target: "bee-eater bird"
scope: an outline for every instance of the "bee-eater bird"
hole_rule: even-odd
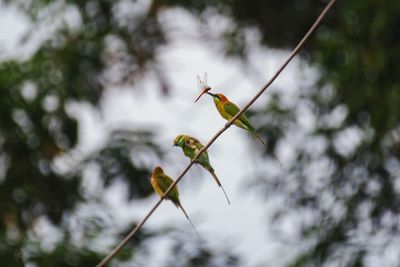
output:
[[[232,102],[227,99],[227,97],[220,93],[214,94],[209,92],[211,88],[207,83],[207,74],[205,72],[203,82],[198,75],[197,78],[198,86],[201,90],[200,94],[195,101],[196,103],[200,99],[202,95],[207,94],[213,97],[213,100],[217,109],[220,114],[225,120],[230,121],[236,114],[240,112],[239,107]],[[244,113],[232,123],[233,124],[248,131],[260,141],[264,146],[266,145],[260,136],[256,133],[255,129],[250,122]],[[273,155],[271,156],[282,166],[279,160]]]
[[[168,176],[164,173],[163,169],[159,166],[157,166],[153,171],[151,178],[151,184],[154,190],[160,197],[164,194],[174,181]],[[165,198],[172,201],[174,203],[176,207],[181,209],[185,216],[189,221],[193,228],[196,233],[198,234],[198,233],[192,222],[184,209],[181,204],[179,198],[179,192],[177,186],[175,185]]]
[[[227,99],[227,97],[220,93],[214,94],[209,92],[205,92],[209,95],[213,97],[213,100],[217,109],[220,114],[225,120],[230,121],[240,110],[238,106],[237,106],[232,102]],[[243,113],[240,117],[233,122],[233,124],[239,127],[248,131],[252,134],[264,145],[265,145],[265,143],[260,136],[256,133],[255,129],[251,124],[246,115]]]
[[[174,140],[174,146],[181,147],[183,151],[185,156],[190,157],[188,158],[193,159],[204,146],[195,138],[188,135],[179,134]],[[221,183],[216,175],[214,170],[210,163],[208,153],[209,152],[205,151],[195,160],[195,163],[199,164],[209,172],[212,176],[218,185],[222,190],[228,202],[230,205],[230,201]]]
[[[196,103],[200,99],[202,95],[207,94],[213,97],[214,102],[217,109],[221,116],[228,121],[229,121],[240,111],[239,107],[232,102],[227,99],[224,95],[220,93],[214,94],[209,92],[211,88],[207,83],[207,73],[204,73],[204,77],[202,81],[198,75],[197,78],[198,87],[202,90],[200,94],[195,101]],[[265,142],[261,138],[255,131],[255,129],[250,122],[244,113],[239,117],[239,118],[235,120],[233,124],[248,131],[254,135],[264,146]]]

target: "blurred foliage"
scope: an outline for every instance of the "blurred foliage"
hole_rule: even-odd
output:
[[[31,57],[25,60],[11,60],[0,63],[0,147],[1,151],[0,214],[0,258],[3,266],[20,266],[27,263],[35,263],[39,266],[93,266],[104,256],[104,252],[94,249],[76,247],[73,241],[68,237],[74,229],[66,229],[73,215],[83,204],[99,201],[83,194],[81,180],[87,166],[95,164],[100,167],[100,175],[106,187],[110,186],[117,178],[127,184],[130,198],[146,198],[151,192],[148,179],[151,170],[140,159],[144,157],[153,161],[163,156],[162,152],[153,142],[153,135],[143,130],[118,129],[110,133],[110,140],[98,151],[93,155],[84,156],[78,167],[62,173],[54,166],[54,160],[65,157],[74,150],[78,142],[78,123],[67,111],[68,102],[87,102],[97,105],[104,89],[107,84],[121,83],[133,83],[136,75],[145,71],[147,63],[151,61],[157,47],[163,43],[163,39],[158,30],[157,22],[144,16],[135,17],[134,23],[118,21],[111,14],[113,3],[109,1],[67,1],[78,9],[81,22],[80,28],[73,30],[64,22],[60,23],[59,18],[66,9],[60,1],[37,1],[29,2],[21,1],[9,4],[17,4],[32,20],[31,28],[22,41],[29,42],[43,25],[48,28],[59,23],[59,27],[43,41]],[[42,250],[42,242],[33,243],[32,239],[37,228],[36,222],[45,217],[62,232],[65,238],[59,240],[55,248],[49,251]],[[120,76],[107,78],[107,70],[119,64],[126,73],[119,72]],[[124,42],[125,46],[118,51],[110,51],[110,42]],[[100,222],[95,234],[100,236],[111,226]],[[107,210],[103,207],[105,215]]]
[[[309,50],[311,62],[317,65],[321,71],[319,82],[312,88],[303,88],[296,103],[291,106],[283,103],[284,93],[273,95],[265,110],[253,111],[254,120],[269,121],[260,129],[270,140],[270,151],[279,143],[290,144],[295,135],[290,135],[290,131],[297,131],[297,137],[303,135],[302,144],[293,144],[294,159],[290,167],[279,175],[263,177],[257,184],[264,184],[268,196],[286,193],[286,207],[278,211],[274,220],[278,222],[288,215],[299,211],[312,212],[313,222],[304,222],[302,229],[305,247],[301,249],[299,257],[289,266],[372,266],[368,259],[379,257],[380,264],[392,266],[388,258],[378,256],[386,249],[398,246],[400,201],[398,184],[399,180],[400,105],[400,81],[396,71],[400,67],[398,59],[400,48],[400,3],[393,1],[378,2],[374,1],[339,1],[327,22],[318,30],[314,44]],[[286,28],[297,34],[296,27],[306,28],[307,23],[296,20],[295,15],[287,17],[294,20],[293,24],[287,21],[283,24],[273,24],[276,29]],[[302,115],[314,122],[311,130],[301,132]],[[292,39],[283,32],[271,35],[277,40],[281,38],[282,44]],[[267,30],[264,36],[267,42],[272,33]],[[252,21],[262,29],[258,18]],[[289,1],[309,3],[314,1]],[[379,235],[382,239],[371,241]],[[259,13],[268,12],[260,8]],[[249,17],[257,16],[252,13]]]
[[[156,77],[161,91],[166,94],[171,90],[158,57],[159,50],[169,42],[167,29],[160,23],[161,11],[178,7],[192,13],[206,26],[209,16],[217,14],[229,17],[232,21],[232,27],[225,29],[215,38],[222,42],[225,55],[246,58],[247,48],[246,30],[252,27],[258,29],[263,44],[277,48],[292,48],[303,35],[327,2],[320,0],[180,1],[174,0],[132,1],[82,1],[78,0],[56,1],[17,1],[4,1],[16,6],[28,16],[31,22],[30,29],[21,42],[29,43],[43,27],[47,35],[29,58],[4,61],[0,63],[0,257],[3,266],[20,266],[31,262],[41,266],[93,266],[104,254],[104,249],[80,247],[68,236],[73,235],[70,224],[80,207],[99,202],[96,196],[90,196],[81,188],[86,168],[96,165],[105,189],[117,181],[124,182],[129,190],[129,199],[143,199],[151,193],[148,164],[162,157],[162,150],[153,142],[155,134],[142,129],[114,128],[106,145],[89,155],[83,155],[76,166],[63,173],[55,167],[54,161],[72,153],[79,142],[77,121],[66,111],[69,102],[87,103],[98,107],[104,89],[114,85],[134,87],[139,78],[150,73]],[[364,266],[366,256],[377,251],[368,246],[368,239],[384,231],[391,238],[399,235],[398,217],[400,202],[398,189],[400,146],[400,87],[397,72],[399,68],[400,6],[398,1],[355,0],[338,2],[303,53],[320,71],[319,83],[303,90],[294,106],[283,104],[284,93],[272,96],[265,109],[252,111],[253,118],[269,141],[268,152],[285,142],[290,143],[290,131],[299,132],[302,111],[307,110],[316,121],[312,131],[303,132],[303,143],[294,150],[294,162],[278,176],[264,176],[255,182],[269,194],[287,195],[286,207],[276,212],[275,222],[290,213],[310,209],[314,214],[312,223],[304,223],[301,240],[306,244],[290,266],[319,266],[335,262],[343,251],[351,255],[340,262],[344,266]],[[225,251],[215,253],[202,244],[192,244],[184,239],[177,239],[172,253],[182,255],[168,264],[172,266],[240,266],[239,257]],[[37,221],[45,218],[63,234],[53,249],[45,250],[41,241],[34,242]],[[143,237],[129,245],[119,257],[121,261],[135,259],[135,251],[145,246],[146,240],[158,233],[142,233]],[[107,232],[113,224],[94,213],[95,229],[81,239],[88,241]],[[350,151],[341,149],[340,138],[345,139],[349,134],[358,135],[360,140]],[[128,230],[119,229],[111,235],[117,239]],[[339,123],[332,123],[337,113],[345,115]],[[309,170],[317,171],[326,168],[325,174],[316,174]],[[355,241],[358,232],[366,241]],[[316,186],[316,176],[324,181]],[[66,13],[74,15],[67,19]]]
[[[181,235],[177,235],[173,237],[174,242],[172,245],[172,251],[174,255],[179,255],[179,257],[171,257],[168,262],[166,266],[171,267],[200,267],[204,266],[215,267],[230,267],[243,266],[241,260],[236,254],[232,252],[232,248],[229,248],[229,246],[222,247],[221,249],[217,250],[209,248],[204,242],[198,239],[196,240],[190,240],[184,239]]]
[[[151,142],[153,137],[151,132],[135,132],[124,130],[118,130],[113,132],[107,146],[97,153],[90,160],[96,163],[100,168],[100,174],[106,186],[111,185],[117,178],[127,183],[127,187],[129,190],[129,198],[141,198],[146,197],[152,193],[153,191],[148,179],[149,171],[145,165],[145,158],[140,162],[142,156],[147,158],[150,156],[157,158],[162,157],[162,152],[158,146]],[[131,179],[131,177],[146,177],[143,179]]]

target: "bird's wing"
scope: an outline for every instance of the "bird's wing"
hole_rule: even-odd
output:
[[[234,103],[230,102],[230,103],[225,104],[225,109],[230,115],[235,116],[240,110]],[[249,129],[247,130],[253,131],[255,130],[248,119],[245,114],[242,114],[239,118],[242,123]]]
[[[194,142],[193,145],[197,148],[195,149],[199,149],[203,148],[203,145],[198,141]]]
[[[204,151],[197,159],[196,161],[202,165],[202,166],[207,167],[210,165],[209,160],[208,154],[207,151]]]
[[[191,147],[189,148],[195,149],[198,143],[199,144],[201,145],[201,143],[196,139],[192,137],[187,137],[185,140],[185,142],[186,146]]]
[[[165,175],[159,175],[157,178],[157,183],[161,190],[164,192],[168,189],[173,182],[173,180],[168,176],[164,174]],[[176,186],[169,192],[168,196],[173,197],[179,197],[179,193]]]
[[[242,114],[240,117],[240,119],[244,125],[246,125],[247,128],[252,132],[256,131],[255,130],[255,128],[253,127],[245,114]]]
[[[234,103],[231,102],[223,104],[224,108],[227,113],[233,117],[234,116],[240,111],[239,107],[237,107]]]
[[[186,140],[186,144],[187,148],[191,150],[191,151],[187,151],[188,155],[190,153],[189,157],[192,158],[204,147],[198,140],[192,137]],[[204,158],[208,159],[208,154],[205,150],[197,160],[198,162],[200,158]]]
[[[197,159],[196,161],[202,165],[204,166],[209,165],[209,161],[208,152],[206,151],[204,151]],[[197,142],[193,142],[192,145],[195,154],[199,153],[200,150],[204,147],[199,141],[195,140]]]
[[[195,145],[195,152],[197,153],[204,147],[200,142],[196,142]],[[207,158],[208,158],[208,153],[206,149],[202,154],[201,156],[203,156]]]

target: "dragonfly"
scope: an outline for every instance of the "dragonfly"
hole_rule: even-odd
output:
[[[209,91],[211,90],[211,88],[207,83],[207,72],[205,72],[203,76],[203,80],[201,80],[199,75],[197,75],[197,85],[199,90],[201,90],[201,92],[200,94],[195,101],[196,102],[200,99],[202,95],[203,95]]]

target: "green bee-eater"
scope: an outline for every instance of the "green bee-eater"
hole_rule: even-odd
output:
[[[209,92],[210,87],[204,84],[203,90],[195,102],[205,93],[213,97],[213,100],[217,109],[220,114],[225,120],[229,121],[240,111],[239,107],[232,102],[227,99],[227,97],[220,93],[214,94]],[[256,133],[255,128],[251,124],[244,112],[239,118],[235,120],[233,124],[248,131],[260,141],[264,145],[266,145],[260,136]],[[281,165],[280,161],[273,155],[271,156]]]
[[[185,156],[190,157],[188,158],[193,159],[198,152],[203,148],[203,145],[195,138],[188,135],[184,135],[182,134],[177,136],[174,140],[174,146],[178,146],[182,148],[183,151]],[[221,183],[215,173],[215,172],[210,163],[207,150],[206,152],[205,150],[195,161],[195,163],[199,164],[208,171],[209,171],[212,176],[218,185],[222,190],[228,202],[230,205],[230,201]]]
[[[227,99],[227,97],[220,93],[214,94],[209,92],[211,88],[207,83],[207,75],[205,72],[203,82],[198,75],[197,79],[199,87],[202,91],[195,101],[196,103],[200,99],[202,95],[207,94],[213,97],[213,100],[217,109],[220,114],[225,120],[230,121],[236,114],[240,112],[240,108],[232,102]],[[232,123],[233,124],[248,131],[260,141],[264,146],[266,145],[260,136],[256,133],[255,129],[250,122],[244,113]],[[271,156],[281,165],[280,161],[273,155]]]
[[[151,178],[151,184],[155,192],[161,197],[166,191],[174,181],[168,176],[166,175],[161,167],[157,166],[153,171]],[[179,199],[179,192],[177,186],[175,185],[165,198],[171,200],[176,206],[176,207],[181,209],[185,216],[189,221],[196,233],[198,233],[197,232],[192,222],[187,214],[185,210],[182,206]]]
[[[224,95],[220,93],[214,94],[207,91],[206,93],[214,98],[213,99],[213,100],[217,109],[220,114],[225,120],[230,121],[240,110],[238,106],[237,106],[232,102],[227,99]],[[239,127],[248,131],[252,134],[264,145],[265,145],[265,143],[262,139],[256,132],[254,127],[253,127],[248,119],[244,113],[236,120],[235,120],[233,124]]]

